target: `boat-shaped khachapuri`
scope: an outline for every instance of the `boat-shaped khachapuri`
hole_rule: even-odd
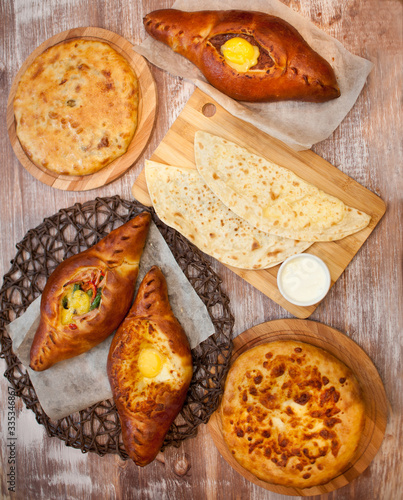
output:
[[[105,340],[121,323],[128,311],[133,299],[135,282],[138,275],[139,263],[145,243],[150,222],[150,213],[144,212],[112,232],[92,247],[63,261],[49,277],[42,295],[40,313],[40,322],[33,341],[30,356],[30,366],[33,370],[42,371],[61,361],[82,354]]]

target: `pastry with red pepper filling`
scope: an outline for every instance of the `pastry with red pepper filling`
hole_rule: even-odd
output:
[[[63,261],[49,277],[42,295],[40,322],[31,347],[30,366],[33,370],[42,371],[59,362],[82,354],[105,340],[119,325],[127,314],[133,299],[135,282],[138,274],[139,263],[147,236],[150,222],[150,213],[144,212],[112,232],[92,247]]]

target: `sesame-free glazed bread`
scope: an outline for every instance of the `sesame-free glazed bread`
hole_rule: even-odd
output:
[[[198,67],[209,82],[220,91],[237,100],[246,101],[268,101],[295,100],[321,102],[340,97],[340,92],[334,72],[330,64],[309,46],[296,29],[282,19],[261,12],[233,10],[186,12],[173,9],[164,9],[149,13],[144,19],[145,28],[152,37],[170,47],[176,52],[187,58]]]

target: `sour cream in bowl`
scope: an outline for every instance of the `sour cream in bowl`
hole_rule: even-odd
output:
[[[280,292],[287,301],[295,305],[302,306],[309,306],[315,304],[324,298],[330,288],[331,280],[329,269],[321,259],[311,254],[304,253],[302,254],[297,254],[286,259],[280,267],[277,277],[277,284]]]

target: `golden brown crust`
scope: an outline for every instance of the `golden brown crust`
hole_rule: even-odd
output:
[[[58,174],[75,175],[87,175],[98,171],[125,153],[134,135],[137,126],[138,104],[138,83],[137,78],[127,61],[107,43],[84,39],[73,39],[53,46],[37,56],[20,79],[14,101],[14,109],[17,135],[23,149],[32,162],[40,168],[45,168]]]
[[[148,232],[150,221],[150,213],[144,212],[112,232],[91,248],[67,259],[58,266],[48,279],[41,300],[41,313],[40,322],[31,347],[31,368],[37,371],[45,370],[57,362],[79,355],[102,342],[117,328],[130,307],[134,293],[134,285],[137,278],[140,259]],[[100,306],[82,315],[74,317],[74,329],[61,321],[61,302],[68,283],[80,281],[84,277],[100,271],[105,276],[99,285],[102,290]]]
[[[297,30],[280,18],[259,12],[238,10],[186,12],[173,9],[164,9],[149,13],[144,19],[145,28],[151,36],[169,46],[176,52],[187,58],[197,66],[212,85],[222,92],[237,100],[254,101],[298,100],[316,102],[322,102],[339,97],[340,92],[334,72],[330,65],[306,43]],[[229,36],[240,36],[258,46],[261,54],[258,64],[245,73],[240,73],[227,64],[219,49],[224,39]]]
[[[221,408],[221,416],[225,441],[234,457],[242,466],[264,481],[293,487],[304,488],[326,483],[344,471],[353,459],[363,430],[365,410],[362,394],[358,382],[349,368],[326,351],[306,343],[290,341],[277,341],[260,345],[245,352],[233,364],[227,378]]]
[[[167,431],[183,406],[192,375],[192,359],[188,340],[184,331],[172,312],[169,302],[165,279],[160,269],[154,265],[143,279],[134,303],[128,315],[118,329],[111,344],[107,366],[108,375],[113,395],[121,421],[123,442],[130,457],[137,465],[144,466],[154,460],[162,445]],[[164,360],[162,371],[153,378],[144,377],[138,368],[138,361],[141,350],[150,347],[158,350]]]

